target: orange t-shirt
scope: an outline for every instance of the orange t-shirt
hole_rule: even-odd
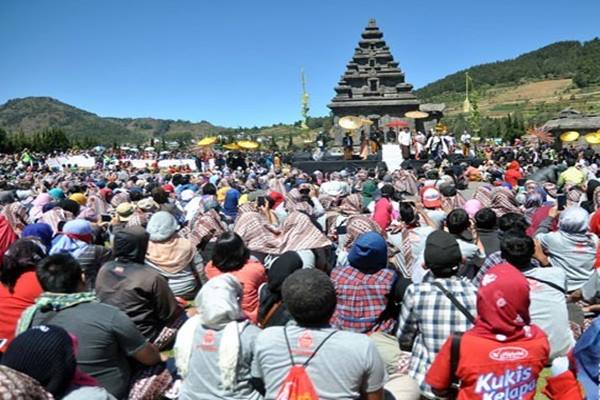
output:
[[[15,329],[23,311],[34,303],[36,299],[43,291],[37,279],[35,271],[26,271],[18,278],[12,294],[6,286],[0,284],[0,352],[4,352],[10,342],[14,337]]]
[[[259,262],[255,260],[249,260],[241,269],[230,272],[240,283],[243,289],[243,295],[241,303],[242,309],[251,321],[255,324],[257,324],[259,303],[259,287],[268,280],[264,266]],[[211,260],[207,265],[205,269],[205,273],[209,280],[220,275],[224,274],[213,265]]]

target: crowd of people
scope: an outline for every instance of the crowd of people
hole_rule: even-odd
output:
[[[598,399],[600,320],[594,319],[600,311],[600,179],[598,155],[592,150],[532,148],[517,145],[484,149],[481,159],[436,157],[416,168],[305,173],[287,164],[284,155],[263,153],[204,154],[197,159],[197,170],[176,166],[160,170],[156,164],[137,169],[115,152],[97,156],[95,167],[83,169],[75,165],[47,166],[42,155],[0,155],[0,397],[4,399],[368,399],[532,399],[540,390],[552,400]]]

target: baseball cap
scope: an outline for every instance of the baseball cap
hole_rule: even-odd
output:
[[[441,206],[441,196],[439,191],[435,188],[431,187],[426,187],[423,191],[421,196],[424,207],[429,208],[435,208]]]
[[[175,189],[173,185],[171,184],[166,184],[162,186],[162,188],[165,192],[170,193],[176,192],[175,191]]]
[[[131,217],[132,216],[134,211],[134,207],[132,203],[126,202],[119,204],[116,209],[117,214],[120,221],[128,221]]]
[[[194,191],[190,190],[191,189],[187,189],[183,191],[182,190],[181,197],[182,201],[190,201],[195,195]]]
[[[424,260],[427,267],[432,270],[455,267],[457,268],[462,259],[460,248],[455,238],[450,234],[441,230],[436,230],[429,235],[426,240],[424,256]]]

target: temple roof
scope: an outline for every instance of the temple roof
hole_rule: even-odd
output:
[[[405,81],[405,77],[398,64],[394,59],[389,47],[383,38],[383,34],[379,29],[374,19],[370,19],[367,26],[362,33],[351,61],[347,63],[346,70],[335,89],[336,95],[329,106],[333,110],[338,108],[391,105],[396,106],[409,106],[413,108],[420,103],[412,91],[413,86]]]

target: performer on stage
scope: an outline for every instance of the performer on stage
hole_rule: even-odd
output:
[[[441,160],[449,155],[450,151],[449,146],[444,134],[440,132],[436,132],[433,136],[430,137],[425,146],[425,148],[429,150],[432,158],[437,161],[441,161]]]
[[[412,136],[408,128],[404,128],[399,134],[398,139],[399,144],[401,148],[403,160],[407,160],[411,158],[411,152]]]
[[[427,139],[425,135],[425,134],[420,131],[418,131],[414,137],[413,142],[414,147],[415,151],[415,159],[419,160],[421,157],[424,150]]]
[[[379,130],[376,127],[372,126],[370,132],[369,136],[370,142],[370,149],[372,154],[376,154],[381,148],[381,134]]]
[[[466,129],[461,136],[460,140],[462,144],[462,150],[463,156],[468,157],[470,154],[471,140],[471,136]]]
[[[351,132],[346,132],[346,134],[342,141],[344,156],[343,154],[344,160],[352,160],[353,154],[353,140]]]

